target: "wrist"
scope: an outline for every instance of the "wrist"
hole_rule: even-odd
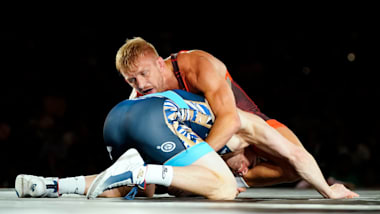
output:
[[[325,198],[334,198],[334,193],[331,189],[329,185],[328,188],[327,187],[324,191],[320,191],[320,194]]]

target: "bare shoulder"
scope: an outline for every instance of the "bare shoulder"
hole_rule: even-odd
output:
[[[183,60],[194,58],[192,59],[202,57],[209,58],[213,58],[215,57],[211,54],[205,51],[201,50],[188,50],[190,51],[185,51],[180,53],[178,56],[180,58],[185,59]]]
[[[198,65],[200,61],[204,61],[205,60],[211,63],[212,65],[222,69],[222,70],[226,70],[226,68],[223,62],[222,62],[210,53],[203,50],[189,50],[191,51],[181,52],[178,56],[178,60],[182,63],[184,67],[189,66],[193,66],[191,67]]]

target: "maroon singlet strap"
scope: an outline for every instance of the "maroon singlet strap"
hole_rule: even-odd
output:
[[[180,73],[178,64],[177,59],[177,57],[178,53],[173,53],[175,54],[171,54],[171,60],[173,67],[173,71],[179,83],[180,88],[184,90],[186,90],[186,88]]]

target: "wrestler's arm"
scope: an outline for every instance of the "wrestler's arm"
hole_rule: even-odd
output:
[[[303,146],[301,142],[298,138],[294,133],[294,132],[287,127],[286,126],[283,126],[275,128],[277,132],[278,132],[287,139],[291,142],[295,144],[296,145],[304,147]]]
[[[246,132],[243,137],[247,141],[253,144],[262,150],[275,156],[287,160],[295,169],[300,176],[316,188],[317,191],[327,198],[344,198],[357,197],[357,194],[348,190],[341,185],[337,185],[329,186],[326,181],[317,163],[311,154],[306,151],[303,147],[296,145],[288,140],[276,131],[256,115],[243,112],[239,112],[241,117],[241,129]]]
[[[220,74],[221,72],[217,69],[227,69],[223,66],[217,65],[205,56],[193,55],[191,65],[195,72],[191,72],[192,75],[187,76],[187,79],[191,85],[204,94],[215,116],[215,121],[205,141],[216,151],[219,151],[228,141],[232,136],[240,127],[240,121],[235,104],[234,96],[232,91],[224,79]]]

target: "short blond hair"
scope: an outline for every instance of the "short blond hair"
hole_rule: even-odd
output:
[[[152,54],[159,56],[154,46],[140,37],[135,37],[132,39],[127,39],[125,44],[118,50],[116,57],[116,67],[119,72],[121,72],[121,68],[128,70],[132,67],[135,66],[137,59],[141,56]]]

